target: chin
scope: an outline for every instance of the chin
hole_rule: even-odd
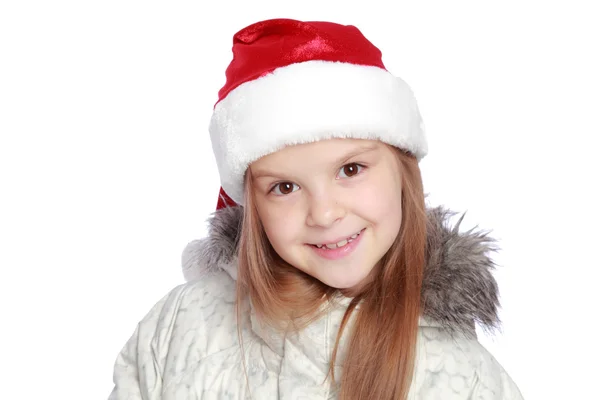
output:
[[[342,259],[334,261],[318,260],[315,262],[312,258],[312,253],[307,256],[302,251],[297,254],[283,259],[296,268],[304,272],[328,286],[340,290],[351,290],[360,287],[368,278],[374,267],[368,268],[363,267],[372,263],[364,260],[366,257],[358,257],[346,260]],[[305,252],[305,247],[301,249]]]
[[[366,271],[357,276],[341,276],[335,277],[329,276],[322,279],[317,278],[325,284],[331,287],[342,290],[349,290],[354,289],[361,286],[365,281],[370,271]]]

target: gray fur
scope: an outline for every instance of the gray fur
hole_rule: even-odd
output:
[[[422,292],[423,314],[450,330],[470,331],[474,329],[474,324],[478,323],[484,330],[491,332],[500,327],[498,312],[499,305],[499,293],[497,284],[492,274],[495,265],[488,253],[497,251],[496,240],[488,236],[489,232],[477,231],[473,228],[464,233],[458,232],[465,214],[463,214],[453,228],[449,226],[449,219],[457,214],[441,207],[427,209],[429,224],[428,229],[427,262],[424,272]]]
[[[427,209],[428,221],[427,262],[425,267],[422,294],[423,316],[452,332],[474,333],[475,322],[490,333],[501,326],[498,314],[499,302],[498,286],[492,274],[495,264],[487,253],[497,251],[496,241],[488,236],[489,232],[477,231],[473,228],[462,234],[459,230],[464,214],[460,218],[454,227],[450,226],[449,219],[457,214],[442,207]],[[208,238],[191,242],[187,245],[182,258],[184,275],[187,280],[192,280],[209,271],[223,269],[236,274],[234,263],[243,213],[243,207],[229,207],[217,211],[210,220]]]
[[[182,262],[184,278],[188,281],[196,279],[206,272],[223,269],[230,265],[236,258],[236,250],[238,245],[243,215],[243,207],[226,207],[215,212],[209,221],[209,233],[206,239],[195,240],[187,244],[182,255]]]

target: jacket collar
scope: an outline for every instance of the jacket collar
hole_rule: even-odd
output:
[[[477,231],[473,228],[465,232],[459,232],[464,213],[453,227],[448,220],[458,214],[442,207],[427,208],[428,223],[427,258],[422,289],[422,312],[421,325],[440,327],[452,333],[474,334],[476,322],[487,332],[492,332],[500,327],[498,286],[492,274],[495,265],[488,253],[498,251],[495,239],[488,236],[489,232]],[[187,281],[193,280],[210,271],[224,270],[235,280],[237,276],[237,256],[236,251],[243,212],[243,207],[228,207],[215,212],[209,222],[209,234],[207,238],[190,242],[185,248],[182,255],[183,273]]]

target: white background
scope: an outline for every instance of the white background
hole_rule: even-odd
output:
[[[170,2],[120,1],[4,1],[0,7],[0,328],[2,398],[21,399],[48,398],[67,399],[106,398],[112,388],[112,366],[118,352],[152,304],[181,281],[180,255],[187,242],[205,235],[205,221],[216,205],[219,182],[206,126],[231,56],[231,38],[236,31],[257,20],[280,17],[308,20],[326,20],[355,25],[382,50],[387,68],[410,83],[417,97],[430,141],[430,154],[421,164],[430,203],[468,212],[463,226],[492,229],[503,250],[495,256],[502,297],[503,334],[480,338],[518,384],[527,399],[589,398],[596,395],[599,369],[598,321],[598,148],[600,96],[599,14],[594,1],[362,1],[358,3],[323,1],[282,2],[278,1]]]

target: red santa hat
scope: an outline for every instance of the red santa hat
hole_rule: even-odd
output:
[[[306,22],[288,19],[273,19],[255,23],[239,31],[233,38],[233,59],[226,71],[226,82],[221,90],[211,118],[209,131],[221,181],[221,188],[217,208],[243,203],[243,183],[245,170],[252,162],[285,146],[333,138],[375,139],[409,151],[420,161],[427,154],[427,142],[422,121],[414,94],[406,82],[387,71],[382,61],[381,51],[365,38],[356,27],[328,22]]]

